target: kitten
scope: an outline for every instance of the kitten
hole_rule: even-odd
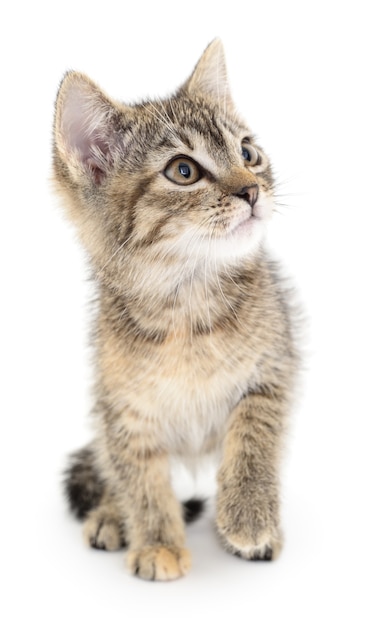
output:
[[[223,48],[217,39],[205,51],[190,78],[171,98],[128,105],[110,100],[88,77],[76,72],[66,73],[57,96],[54,137],[54,174],[56,186],[87,250],[98,290],[98,314],[94,331],[96,362],[96,435],[91,444],[74,455],[66,475],[66,490],[73,511],[84,520],[84,536],[89,545],[111,551],[127,545],[127,567],[142,579],[173,580],[190,570],[190,555],[185,546],[184,518],[196,516],[202,505],[193,500],[183,509],[171,489],[169,464],[172,456],[190,462],[214,452],[219,457],[216,528],[225,550],[249,560],[271,560],[281,549],[278,478],[281,443],[299,358],[292,336],[289,298],[263,245],[265,227],[272,214],[274,184],[269,160],[235,110],[227,83]]]

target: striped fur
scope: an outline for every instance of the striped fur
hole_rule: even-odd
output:
[[[298,363],[288,296],[275,265],[266,252],[263,242],[267,223],[272,214],[274,183],[269,160],[235,109],[229,91],[221,42],[215,40],[206,50],[188,81],[171,97],[130,106],[110,99],[84,75],[72,71],[64,77],[57,97],[54,136],[54,174],[56,187],[87,251],[98,287],[99,303],[94,332],[96,383],[96,439],[72,461],[65,483],[69,499],[84,523],[85,541],[97,548],[116,549],[128,543],[127,564],[132,572],[146,579],[176,579],[190,568],[190,558],[185,546],[184,513],[171,488],[169,460],[173,456],[195,464],[203,455],[213,453],[219,458],[216,528],[225,549],[244,558],[269,560],[277,555],[281,546],[278,485],[279,459],[286,415],[289,410]]]

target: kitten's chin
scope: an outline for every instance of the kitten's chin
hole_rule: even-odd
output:
[[[251,255],[255,254],[260,247],[266,232],[266,221],[253,215],[245,219],[238,224],[221,240],[222,252],[226,259],[235,259],[239,260]]]
[[[256,228],[261,227],[261,220],[254,215],[250,215],[250,216],[244,219],[234,226],[228,233],[228,237],[253,237]]]
[[[216,269],[218,264],[236,263],[255,255],[260,248],[266,233],[266,225],[268,220],[251,215],[234,224],[224,232],[221,231],[213,237],[209,236],[202,236],[200,239],[195,237],[195,232],[191,230],[183,233],[170,248],[173,254],[175,250],[180,258],[189,263],[194,272],[199,260],[205,268],[210,266]]]
[[[254,255],[260,248],[265,236],[268,223],[271,217],[273,209],[273,204],[271,198],[263,198],[253,206],[252,213],[238,213],[234,216],[230,226],[221,240],[221,253],[225,260],[231,259],[240,261],[246,257]]]

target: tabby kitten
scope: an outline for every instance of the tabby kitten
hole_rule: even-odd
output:
[[[54,137],[54,179],[71,218],[87,251],[98,288],[98,312],[94,332],[96,375],[96,434],[93,442],[74,455],[66,475],[66,490],[73,511],[84,520],[84,535],[88,545],[112,551],[126,545],[128,570],[144,579],[173,580],[189,571],[191,560],[185,545],[184,519],[197,514],[200,506],[196,500],[182,506],[173,493],[170,481],[170,460],[174,457],[193,464],[205,454],[216,453],[219,459],[216,530],[227,551],[253,561],[276,558],[281,548],[278,483],[280,449],[298,358],[292,336],[288,298],[262,242],[273,207],[273,178],[268,158],[234,108],[227,83],[223,48],[217,39],[206,49],[190,78],[171,98],[128,105],[111,100],[88,77],[73,71],[65,75],[57,96]]]

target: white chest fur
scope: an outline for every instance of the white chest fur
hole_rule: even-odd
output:
[[[156,430],[156,438],[162,441],[165,447],[175,453],[186,451],[191,454],[197,454],[203,451],[223,434],[225,424],[232,410],[248,387],[248,383],[254,384],[256,377],[256,366],[254,356],[243,345],[235,348],[213,336],[183,343],[174,337],[156,352],[152,351],[133,365],[126,374],[123,389],[119,398],[123,405],[127,406],[139,416],[142,427]]]

